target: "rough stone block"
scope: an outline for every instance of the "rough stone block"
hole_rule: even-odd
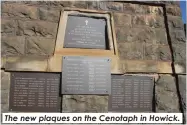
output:
[[[115,30],[117,43],[122,42],[126,42],[126,39],[125,30],[122,29],[126,29],[126,27],[121,27],[123,28],[117,27],[116,26]]]
[[[97,10],[98,8],[99,2],[95,1],[87,1],[88,7],[88,9],[93,9]]]
[[[144,51],[144,57],[142,57],[146,60],[157,60],[157,55],[156,54],[158,47],[157,45],[149,44],[145,44]]]
[[[82,8],[86,9],[87,7],[87,2],[85,1],[71,1],[72,3],[72,7],[78,8]]]
[[[124,60],[121,62],[123,66],[123,70],[126,72],[131,72],[129,73],[136,72],[140,72],[138,73],[142,72],[140,73],[144,72],[149,73],[153,73],[157,72],[157,62],[155,61],[148,61],[132,60]]]
[[[13,17],[15,18],[16,17],[30,19],[38,19],[38,12],[37,7],[24,5],[16,4],[2,4],[2,13],[6,14],[6,16]]]
[[[118,48],[119,54],[121,59],[143,59],[143,45],[142,43],[138,43],[134,42],[132,43],[118,43]]]
[[[16,21],[13,20],[1,19],[1,35],[11,35],[11,36],[16,34],[16,29],[17,25]]]
[[[156,6],[152,6],[140,4],[126,3],[124,3],[124,13],[130,13],[134,14],[132,13],[143,14],[152,14],[159,15],[163,15],[163,8],[161,7]]]
[[[25,53],[25,37],[21,36],[8,36],[10,37],[3,36],[1,42],[1,52],[2,56],[18,55],[24,55]]]
[[[180,7],[180,1],[158,1],[164,3],[167,5],[171,5]]]
[[[166,6],[166,12],[168,15],[177,16],[181,16],[181,11],[180,7],[172,6]]]
[[[160,75],[158,81],[156,82],[155,89],[156,108],[156,112],[163,112],[167,113],[174,112],[180,112],[179,107],[179,101],[178,97],[177,92],[175,81],[175,78],[173,76],[169,75]]]
[[[163,28],[156,28],[155,30],[154,28],[155,34],[155,38],[154,36],[155,43],[164,45],[168,45],[167,35],[166,30],[165,28],[161,29]]]
[[[114,13],[114,22],[116,26],[131,26],[131,15],[127,14],[119,13]]]
[[[182,108],[184,113],[185,112],[186,114],[186,75],[178,75],[178,82],[179,90],[181,98]]]
[[[55,23],[42,21],[19,21],[19,27],[17,33],[17,35],[21,35],[34,36],[40,36],[48,38],[54,38],[56,37],[57,29],[57,25],[59,24]]]
[[[186,74],[186,60],[185,60],[178,62],[174,62],[175,73],[180,74]]]
[[[91,95],[64,95],[63,97],[63,101],[62,106],[63,112],[91,112],[95,113],[100,112],[107,112],[108,110],[108,96]]]
[[[164,18],[160,16],[154,15],[134,15],[132,19],[132,25],[135,27],[139,25],[146,25],[153,28],[161,28],[165,27],[164,20]]]
[[[155,39],[155,30],[153,28],[143,27],[139,28],[123,27],[117,27],[116,30],[116,34],[117,42],[139,42],[144,43],[142,42],[149,43],[153,43],[155,42],[154,37]]]
[[[42,20],[56,22],[58,22],[60,17],[60,10],[47,7],[41,7],[38,9],[39,13],[38,11],[39,15],[39,19]]]
[[[171,42],[174,43],[185,43],[186,41],[185,33],[184,30],[176,30],[170,29],[169,32],[170,32]]]
[[[163,7],[159,6],[149,6],[149,10],[150,14],[161,15],[163,15],[164,11],[163,12]]]
[[[169,15],[167,16],[169,28],[170,30],[179,29],[183,30],[184,29],[184,25],[182,21],[182,17],[178,16],[171,16]]]
[[[6,60],[5,71],[47,71],[47,63],[48,57],[42,56],[24,56],[20,57],[7,57]]]
[[[100,2],[98,8],[99,10],[112,11],[121,11],[122,13],[123,9],[123,3],[112,2],[104,1],[102,2]]]
[[[55,46],[55,39],[42,37],[26,37],[27,47],[26,53],[30,55],[53,55],[54,48]]]
[[[172,44],[173,51],[174,61],[177,62],[182,62],[186,60],[186,44]]]
[[[159,45],[157,51],[157,59],[160,60],[164,61],[168,61],[172,60],[171,51],[169,46],[166,45],[162,46],[164,45]]]

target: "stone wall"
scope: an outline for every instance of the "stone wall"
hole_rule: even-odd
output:
[[[2,57],[17,56],[52,56],[54,51],[60,14],[64,7],[78,8],[105,11],[109,11],[113,13],[115,30],[117,38],[117,43],[119,54],[121,60],[146,61],[166,63],[169,62],[167,66],[171,67],[172,73],[156,74],[159,76],[155,83],[155,96],[156,112],[182,112],[185,106],[184,101],[183,87],[178,87],[185,84],[184,80],[186,77],[185,73],[186,69],[186,43],[184,31],[184,27],[181,16],[180,8],[178,2],[165,2],[159,1],[155,2],[151,1],[147,2],[90,2],[67,2],[46,2],[26,1],[24,2],[2,2],[2,16],[1,25],[2,29],[1,32],[2,36],[1,47],[1,53]],[[63,112],[107,112],[108,108],[108,96],[88,95],[63,95],[63,102],[62,106]],[[8,87],[10,83],[10,73],[2,71],[1,87],[2,91],[2,112],[8,112]],[[150,63],[150,65],[146,65],[145,73],[149,74],[151,69],[154,64]],[[132,66],[131,69],[136,71],[135,67]]]

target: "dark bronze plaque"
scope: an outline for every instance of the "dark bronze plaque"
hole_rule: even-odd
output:
[[[72,56],[66,56],[68,57],[63,57],[63,62],[62,81],[62,94],[110,94],[111,92],[111,82],[110,63],[110,59],[106,58],[93,57],[77,56],[76,57]]]
[[[112,75],[112,79],[111,83],[112,87],[111,95],[109,97],[109,111],[120,112],[147,112],[152,111],[152,107],[153,89],[154,81],[152,77],[144,76],[132,76]]]
[[[69,16],[68,17],[67,24],[65,33],[64,46],[66,48],[85,48],[102,49],[106,49],[106,36],[104,35],[108,34],[106,32],[106,20],[104,19],[98,19],[91,17],[87,17],[75,16],[71,15]]]
[[[14,72],[16,73],[11,73],[11,82],[9,103],[9,107],[10,111],[30,112],[60,112],[60,99],[59,94],[60,78],[60,74],[50,73],[28,73]]]

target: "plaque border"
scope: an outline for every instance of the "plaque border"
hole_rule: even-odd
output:
[[[73,8],[64,8],[61,12],[61,13],[58,30],[56,42],[54,53],[55,54],[71,55],[78,54],[81,56],[81,55],[85,55],[85,54],[89,56],[89,53],[92,53],[92,56],[95,52],[96,57],[98,52],[101,54],[99,55],[108,56],[114,56],[114,55],[118,57],[118,52],[116,40],[116,36],[114,26],[114,21],[112,12],[104,11],[89,10],[85,9]],[[90,17],[102,17],[106,19],[107,27],[107,32],[108,40],[109,50],[93,49],[73,48],[64,48],[64,44],[65,32],[67,23],[68,15],[71,15],[82,15]]]

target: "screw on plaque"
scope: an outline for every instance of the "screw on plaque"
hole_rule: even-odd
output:
[[[111,59],[107,59],[108,63],[110,60]]]
[[[65,56],[64,59],[66,58]]]

